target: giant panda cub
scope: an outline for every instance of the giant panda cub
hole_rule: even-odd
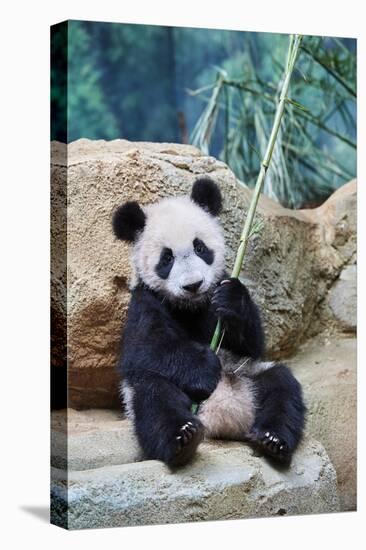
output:
[[[137,202],[126,202],[113,213],[113,227],[116,237],[131,244],[134,279],[126,324],[123,334],[119,371],[121,378],[121,390],[128,415],[132,420],[137,438],[145,458],[162,460],[171,467],[183,465],[191,459],[203,437],[247,441],[278,461],[288,463],[302,435],[305,409],[300,386],[287,366],[281,363],[262,361],[264,353],[264,338],[259,311],[244,283],[229,277],[225,271],[225,247],[222,229],[218,217],[223,202],[218,186],[210,178],[200,178],[194,184],[190,196],[165,198],[156,203],[141,207]],[[210,348],[210,342],[218,317],[222,320],[225,331],[220,354],[215,354]],[[191,406],[199,402],[198,412],[194,415]]]

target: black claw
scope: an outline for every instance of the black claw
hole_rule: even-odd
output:
[[[196,431],[196,428],[193,426],[188,426],[186,430],[190,435],[192,437]]]
[[[284,462],[289,460],[290,456],[289,448],[286,442],[280,438],[273,432],[265,431],[256,439],[258,444],[263,450],[266,453],[275,458]]]
[[[187,422],[187,423],[183,425],[180,429],[180,435],[176,438],[180,444],[180,446],[184,446],[188,444],[189,442],[194,436],[197,430],[197,429],[193,424],[192,422]]]

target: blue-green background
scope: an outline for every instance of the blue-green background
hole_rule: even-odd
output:
[[[108,23],[70,21],[52,28],[52,74],[51,81],[52,113],[51,138],[66,142],[80,138],[105,139],[124,138],[130,140],[177,142],[187,141],[205,105],[205,94],[193,96],[186,92],[212,83],[217,76],[217,67],[225,69],[232,78],[241,78],[249,61],[262,82],[276,82],[282,70],[281,63],[286,57],[288,36],[277,34]],[[356,173],[356,151],[319,129],[313,128],[315,145],[320,148],[324,147],[334,155],[351,176]],[[317,113],[326,98],[320,87],[308,86],[300,66],[293,76],[293,85],[298,87],[296,100]],[[330,106],[326,124],[356,141],[356,126],[341,118],[335,104]],[[220,111],[209,152],[216,156],[223,156],[225,115]],[[356,52],[356,41],[352,39],[340,39],[344,47],[351,52]],[[339,186],[345,179],[329,175],[331,189]],[[355,118],[356,102],[350,100],[346,107]],[[325,47],[333,48],[332,44],[325,41]],[[307,70],[303,60],[303,71]]]

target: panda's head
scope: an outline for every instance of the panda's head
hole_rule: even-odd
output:
[[[165,198],[158,202],[142,207],[136,202],[128,202],[119,207],[113,214],[113,229],[116,237],[132,244],[132,262],[136,277],[151,288],[171,301],[185,305],[194,305],[207,300],[211,291],[222,276],[225,262],[225,247],[222,229],[217,217],[221,211],[222,199],[218,186],[210,178],[200,178],[194,183],[190,196]]]

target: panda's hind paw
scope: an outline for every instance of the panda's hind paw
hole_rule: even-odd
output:
[[[291,453],[288,444],[284,440],[279,437],[273,432],[269,431],[265,431],[258,435],[256,442],[261,448],[264,453],[270,456],[283,463],[288,463],[291,458]]]

